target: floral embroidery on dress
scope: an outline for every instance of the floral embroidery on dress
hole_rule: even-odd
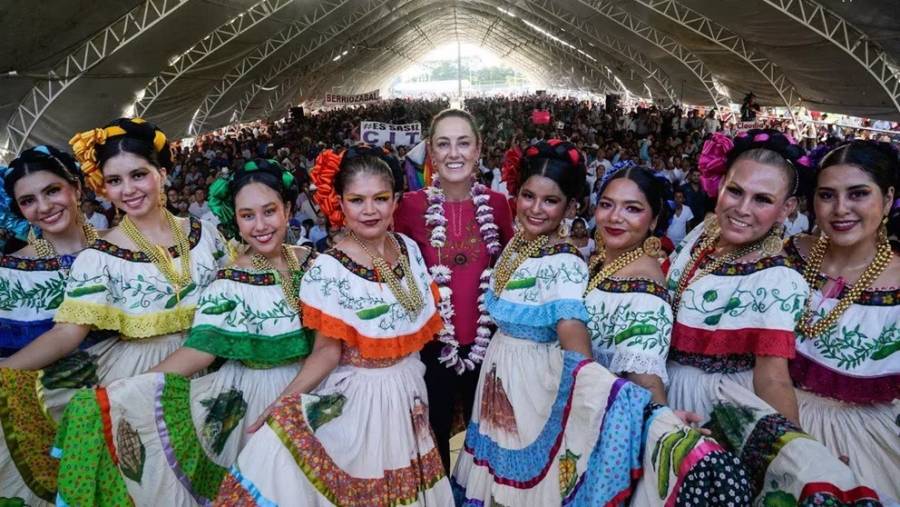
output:
[[[143,252],[135,251],[120,247],[102,239],[97,239],[90,248],[125,260],[131,262],[151,262],[149,258]],[[197,245],[201,236],[202,226],[200,221],[192,217],[190,219],[190,229],[188,237],[191,250]],[[171,245],[168,249],[169,254],[173,259],[178,257],[177,247]]]
[[[377,273],[374,269],[370,269],[355,262],[345,253],[338,249],[330,249],[323,254],[328,255],[337,260],[348,270],[354,274],[369,281],[376,282],[381,282]],[[400,247],[401,255],[408,257],[408,251],[404,240],[399,235],[393,234]],[[405,273],[400,265],[399,261],[393,266],[392,267],[395,275],[401,280]]]

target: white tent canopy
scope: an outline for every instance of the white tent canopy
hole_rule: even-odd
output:
[[[545,86],[616,93],[624,86],[633,91],[646,88],[663,101],[715,105],[724,110],[752,90],[764,105],[811,109],[875,118],[900,119],[900,14],[896,0],[448,0],[121,0],[114,2],[79,0],[28,2],[4,0],[0,19],[0,146],[4,160],[29,145],[43,143],[64,144],[74,132],[98,126],[122,115],[140,115],[158,124],[174,139],[230,123],[283,114],[287,106],[330,93],[353,94],[376,88],[433,48],[450,41],[470,42],[491,50]]]

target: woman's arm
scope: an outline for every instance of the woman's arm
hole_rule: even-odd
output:
[[[247,429],[248,434],[258,430],[266,421],[276,403],[283,397],[298,393],[305,393],[310,391],[314,388],[329,374],[337,367],[341,353],[341,341],[317,333],[312,353],[306,359],[301,370],[294,379],[282,392],[276,401],[266,408],[257,420]]]
[[[756,356],[756,362],[753,372],[753,387],[756,394],[781,414],[795,424],[800,426],[798,406],[793,385],[788,370],[788,360],[782,357],[768,356]]]
[[[643,387],[651,392],[653,402],[662,405],[667,405],[665,386],[659,376],[652,374],[641,374],[629,372],[625,375],[627,379]]]
[[[570,319],[559,321],[557,325],[557,333],[559,337],[561,348],[570,351],[577,352],[588,358],[593,358],[589,333],[584,323],[579,320]]]
[[[24,370],[37,370],[45,367],[75,351],[87,336],[91,328],[82,325],[66,323],[56,323],[52,328],[41,335],[25,347],[4,360],[0,361],[0,367]]]
[[[216,356],[212,354],[189,347],[181,347],[170,355],[156,366],[147,372],[175,373],[187,377],[189,377],[210,366],[214,361]]]

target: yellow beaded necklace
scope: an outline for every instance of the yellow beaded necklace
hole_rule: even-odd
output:
[[[281,249],[281,254],[287,266],[288,270],[286,276],[279,271],[271,262],[270,260],[261,254],[255,253],[250,258],[253,268],[259,271],[270,271],[274,274],[276,281],[280,284],[285,300],[289,306],[300,314],[300,308],[299,291],[297,285],[294,281],[294,275],[299,272],[301,268],[298,260],[291,250],[287,245],[282,244]]]
[[[885,234],[879,241],[873,261],[863,272],[858,279],[838,302],[836,306],[821,319],[813,323],[814,314],[811,298],[807,300],[806,307],[797,329],[807,338],[814,338],[823,334],[835,324],[840,317],[881,274],[887,268],[893,254],[890,244]],[[825,256],[830,241],[827,236],[821,235],[809,253],[804,272],[804,277],[811,288],[815,287]]]
[[[407,313],[412,321],[426,305],[422,294],[418,287],[407,257],[403,253],[397,240],[393,235],[388,234],[397,253],[400,265],[406,285],[405,290],[391,267],[384,258],[373,254],[351,229],[348,236],[355,241],[371,259],[376,272],[382,280],[386,282],[390,290]]]
[[[619,256],[602,269],[590,280],[585,292],[587,294],[600,285],[607,278],[632,263],[636,261],[645,254],[643,246],[641,245]],[[593,271],[602,265],[603,259],[598,256],[592,263],[589,272]]]
[[[126,214],[121,223],[123,233],[137,245],[138,249],[147,256],[163,275],[172,287],[176,294],[179,294],[181,289],[189,285],[192,281],[190,266],[190,246],[189,239],[178,223],[174,215],[164,208],[163,213],[169,226],[175,241],[180,263],[180,270],[176,270],[173,260],[167,248],[152,244],[134,224]]]
[[[548,235],[542,235],[530,241],[525,240],[521,232],[517,232],[511,240],[509,245],[503,252],[496,265],[493,273],[494,279],[494,286],[495,296],[499,296],[506,287],[510,279],[517,269],[529,258],[535,255],[546,245],[549,240]]]

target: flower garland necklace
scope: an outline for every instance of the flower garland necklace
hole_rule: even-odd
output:
[[[811,298],[807,299],[806,307],[797,328],[808,338],[814,338],[823,334],[833,326],[840,317],[881,274],[888,266],[893,255],[890,243],[885,234],[877,245],[875,257],[858,279],[832,309],[818,321],[813,323],[814,315]],[[810,251],[804,272],[804,277],[811,287],[815,287],[830,241],[827,237],[821,235]]]
[[[281,287],[286,304],[300,315],[300,304],[298,286],[295,282],[294,276],[300,272],[301,268],[299,261],[287,245],[282,244],[281,249],[281,255],[284,260],[287,267],[287,272],[285,275],[276,268],[267,257],[255,252],[251,257],[251,263],[254,269],[258,271],[271,271]]]
[[[439,357],[439,362],[461,374],[468,370],[474,370],[475,366],[483,360],[491,335],[489,326],[492,322],[485,306],[485,291],[487,290],[492,270],[489,266],[479,276],[479,287],[480,293],[477,300],[479,314],[474,344],[466,357],[459,357],[459,342],[455,338],[455,328],[451,321],[454,313],[451,301],[452,291],[449,286],[452,275],[451,269],[443,263],[442,251],[447,239],[447,220],[444,207],[446,198],[437,174],[433,177],[432,185],[425,189],[428,206],[424,217],[426,226],[431,228],[429,240],[431,246],[437,249],[439,263],[429,268],[429,272],[437,285],[440,297],[438,308],[444,326],[438,334],[439,341],[445,344]],[[488,188],[476,181],[471,188],[470,193],[475,209],[475,217],[480,229],[481,236],[490,256],[500,253],[501,246],[498,226],[494,223],[493,210],[489,203]]]

